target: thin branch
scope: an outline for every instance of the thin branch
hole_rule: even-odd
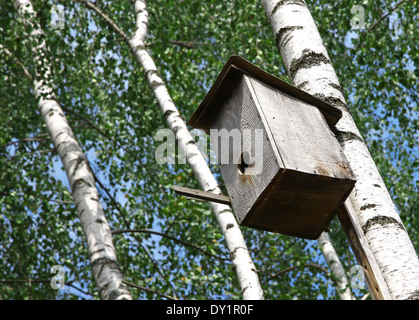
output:
[[[371,27],[366,30],[366,32],[369,32],[373,30],[379,23],[385,19],[401,5],[405,2],[406,2],[406,0],[402,0],[393,7],[385,14],[381,16],[379,20],[374,23]],[[408,2],[412,2],[414,0],[411,0]]]
[[[187,49],[194,49],[202,45],[207,45],[207,43],[192,41],[177,41],[169,39],[169,43],[183,47]]]
[[[28,70],[23,63],[20,62],[9,50],[1,44],[0,45],[0,49],[4,49],[2,50],[9,56],[18,64],[19,64],[23,71],[24,76],[32,82],[33,81],[33,77],[31,75]]]
[[[112,234],[133,233],[144,233],[153,234],[164,237],[171,240],[178,242],[184,245],[192,247],[209,256],[220,260],[226,261],[230,261],[230,259],[218,256],[210,253],[196,245],[189,242],[172,237],[167,235],[163,233],[148,229],[124,229],[122,230],[118,230],[112,231]]]
[[[0,279],[0,283],[30,283],[28,282],[35,283],[46,283],[51,281],[50,279],[46,280],[42,279],[33,279],[30,278],[26,279]]]
[[[155,178],[155,174],[154,176],[149,170],[148,167],[144,165],[141,158],[137,156],[134,152],[120,144],[119,142],[108,135],[104,132],[96,125],[90,121],[90,120],[71,110],[61,104],[62,109],[66,112],[69,113],[85,122],[86,124],[95,130],[101,135],[103,136],[110,141],[114,143],[116,147],[118,147],[126,152],[132,157],[138,161],[140,166],[147,172],[149,178],[150,176],[152,180],[153,180],[162,191],[165,194],[167,194],[166,191],[159,183]]]
[[[0,147],[1,148],[7,147],[11,145],[27,142],[40,142],[44,139],[36,138],[36,137],[34,138],[25,138],[13,141],[11,141],[1,146]]]
[[[165,86],[164,81],[160,76],[153,60],[146,50],[145,44],[148,21],[148,14],[146,10],[144,1],[136,0],[134,2],[136,17],[136,26],[134,35],[130,38],[123,33],[121,29],[115,29],[123,38],[128,45],[132,53],[140,64],[145,70],[146,78],[158,101],[162,111],[171,128],[175,132],[178,139],[183,142],[182,147],[187,155],[199,155],[200,153],[196,145],[188,143],[193,140],[185,123],[179,113]],[[230,252],[236,252],[237,248],[245,249],[237,252],[234,259],[237,262],[238,276],[244,299],[263,299],[263,292],[257,275],[254,271],[254,264],[247,249],[246,243],[230,208],[227,206],[212,204],[212,208],[216,216],[226,238],[227,245]],[[202,186],[210,186],[215,189],[219,188],[217,181],[212,174],[203,157],[187,157],[188,162]],[[93,5],[84,0],[72,0],[83,3],[96,12],[112,27],[117,26],[110,18]],[[227,233],[227,229],[223,229],[224,223],[227,225],[231,224],[236,227]],[[219,213],[226,212],[222,215]],[[252,290],[244,290],[250,288]]]
[[[276,273],[272,274],[270,274],[270,277],[264,281],[262,282],[265,283],[287,272],[289,272],[295,269],[297,269],[311,267],[315,268],[321,271],[327,275],[330,279],[330,272],[326,269],[322,267],[319,265],[311,263],[306,263],[306,264],[294,266],[291,266],[283,269]],[[331,280],[335,282],[333,279]],[[263,272],[266,273],[268,272]]]
[[[372,26],[367,29],[361,34],[361,38],[360,40],[358,45],[354,51],[356,53],[357,53],[359,49],[363,47],[365,45],[365,41],[360,41],[364,39],[369,32],[373,30],[385,19],[398,8],[404,3],[408,0],[402,0],[399,2],[394,6],[385,14],[380,17]],[[409,2],[415,1],[413,0],[409,0]]]
[[[19,284],[34,283],[50,283],[51,281],[51,279],[33,279],[30,278],[26,279],[0,279],[0,283],[15,283]],[[96,295],[89,292],[83,290],[76,286],[71,283],[73,282],[65,282],[64,285],[70,287],[71,287],[82,293],[86,295],[91,295],[89,296],[95,297]]]
[[[15,144],[18,144],[26,142],[40,142],[41,140],[42,139],[32,138],[24,138],[19,140],[11,141],[10,142],[3,144],[5,145],[0,146],[0,148],[4,148]]]
[[[109,191],[101,182],[97,177],[91,167],[90,166],[90,170],[91,170],[95,180],[100,186],[100,188],[104,190],[110,200],[121,217],[126,227],[129,228],[129,224],[124,215],[118,203],[115,199],[110,193]],[[142,242],[143,241],[134,235],[134,239],[136,240],[147,255],[153,264],[156,269],[158,274],[171,286],[174,292],[175,292],[175,290],[172,284],[163,273],[159,266],[157,262],[151,255],[148,250]]]
[[[50,202],[58,203],[59,204],[63,204],[74,205],[74,201],[69,201],[58,199],[54,199],[46,197],[41,196],[36,194],[37,193],[31,194],[27,192],[25,193],[17,193],[15,194],[19,197],[31,196],[38,199],[43,200]],[[3,195],[7,195],[9,194],[3,193],[0,194]]]
[[[166,294],[160,291],[153,289],[151,289],[141,286],[128,282],[124,280],[123,279],[123,283],[129,286],[145,291],[156,294],[163,297],[168,299],[169,300],[178,300],[177,298]]]
[[[23,155],[27,157],[28,156],[30,156],[38,154],[47,153],[51,153],[55,151],[55,149],[54,147],[52,148],[41,150],[39,150],[23,154],[17,154],[13,156],[7,156],[7,160],[10,161],[18,157]]]
[[[121,35],[124,41],[129,44],[129,40],[130,40],[129,36],[121,29],[120,29],[118,25],[96,5],[86,0],[72,0],[76,2],[82,3],[87,7],[93,10],[94,11],[106,21],[119,35]]]

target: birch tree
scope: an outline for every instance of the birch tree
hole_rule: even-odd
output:
[[[336,251],[332,242],[328,234],[323,232],[317,240],[327,263],[334,276],[336,279],[336,285],[338,294],[341,300],[353,300],[355,299],[352,294],[349,286],[349,282],[347,278],[345,270]]]
[[[136,50],[144,59],[150,56],[158,73],[156,77],[139,63],[129,43],[135,39],[137,15],[132,1],[88,1],[101,10],[95,12],[79,1],[59,2],[48,0],[32,2],[48,51],[43,57],[47,57],[55,96],[91,168],[111,232],[125,283],[134,299],[242,299],[241,286],[234,268],[225,236],[209,203],[192,200],[175,194],[171,189],[174,184],[204,190],[188,163],[178,161],[162,164],[156,161],[155,152],[163,143],[154,138],[161,132],[175,138],[154,91],[163,94],[162,82],[172,101],[164,104],[167,116],[183,129],[181,118],[188,119],[197,107],[229,57],[235,53],[284,80],[289,81],[276,49],[271,25],[266,18],[261,1],[172,1],[158,0],[147,2],[147,28],[140,28],[143,45]],[[13,1],[5,1],[0,12],[0,195],[0,296],[5,299],[99,299],[89,260],[89,255],[66,173],[47,128],[37,109],[28,107],[37,105],[30,77],[36,74],[34,46],[24,27],[14,18]],[[352,114],[378,166],[416,247],[418,243],[417,187],[415,178],[418,166],[414,146],[418,131],[415,114],[418,88],[415,67],[419,66],[419,56],[415,50],[416,9],[405,2],[394,10],[390,0],[364,4],[368,32],[350,30],[351,8],[356,0],[342,3],[337,7],[323,0],[310,3],[339,78],[350,101]],[[350,290],[357,300],[369,292],[363,287],[353,290],[351,268],[356,262],[340,225],[336,219],[329,226],[330,231],[316,242],[247,228],[240,228],[266,299],[339,299]],[[53,265],[63,266],[65,287],[56,290],[51,287]],[[209,163],[208,167],[220,190],[226,193],[217,165]],[[390,127],[383,118],[390,113],[399,126]],[[179,152],[180,140],[169,160],[178,159],[186,152]],[[347,281],[334,268],[340,263],[347,272]],[[400,23],[388,23],[387,17],[399,16]]]
[[[350,199],[359,219],[359,223],[366,237],[388,286],[393,299],[409,299],[419,287],[419,261],[413,246],[382,179],[358,129],[352,118],[347,104],[327,51],[319,34],[315,23],[304,1],[276,1],[262,0],[265,11],[274,33],[277,45],[289,77],[294,85],[327,102],[340,109],[343,113],[343,117],[336,126],[339,132],[339,141],[357,177],[357,181],[354,191],[350,194]]]
[[[79,218],[85,233],[93,273],[102,299],[132,299],[126,287],[122,282],[123,278],[117,260],[115,248],[112,241],[112,236],[95,185],[95,181],[87,159],[84,155],[60,106],[54,93],[54,86],[52,82],[51,68],[48,59],[48,53],[46,43],[43,37],[43,32],[36,20],[35,13],[30,0],[14,0],[14,5],[20,17],[30,32],[30,40],[33,45],[33,54],[36,72],[33,83],[34,94],[38,102],[38,109],[45,123],[55,148],[63,163],[73,195]]]
[[[100,14],[112,26],[117,30],[127,43],[136,59],[144,69],[147,80],[156,97],[161,110],[169,125],[175,134],[182,152],[186,155],[186,159],[201,187],[204,191],[221,194],[221,191],[194,139],[191,135],[184,121],[180,115],[160,75],[154,62],[146,49],[145,42],[147,34],[148,18],[148,14],[145,2],[140,0],[134,1],[134,9],[136,16],[135,31],[134,35],[130,38],[121,31],[115,24],[95,6],[86,1],[80,1]],[[249,253],[244,239],[239,227],[229,206],[216,203],[210,202],[211,208],[214,213],[226,240],[233,266],[237,274],[244,299],[263,299],[263,294],[258,277],[257,272]]]
[[[186,156],[187,161],[204,191],[221,194],[221,191],[194,139],[189,132],[184,121],[180,115],[164,84],[163,80],[160,76],[155,64],[146,50],[145,43],[147,33],[148,15],[145,2],[141,0],[134,0],[134,6],[136,17],[136,30],[134,35],[128,42],[134,55],[139,63],[144,67],[148,83],[153,90],[162,111],[170,127],[175,134],[180,146]],[[226,240],[233,266],[238,277],[242,293],[245,300],[263,299],[263,292],[261,287],[256,269],[248,251],[247,246],[239,227],[229,206],[216,203],[210,202],[211,208],[214,213]]]

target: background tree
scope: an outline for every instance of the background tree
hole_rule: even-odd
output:
[[[281,53],[287,73],[294,84],[298,87],[328,102],[341,110],[343,115],[335,127],[338,131],[337,137],[348,160],[357,178],[357,182],[349,198],[356,213],[357,220],[386,282],[392,299],[407,299],[414,295],[419,286],[419,260],[407,233],[382,179],[357,127],[353,120],[338,80],[314,21],[304,1],[276,1],[264,0],[263,4],[268,18],[272,26],[276,39],[277,46]],[[362,7],[357,6],[357,10],[350,10],[357,12],[358,25],[365,24],[359,12],[363,13]]]
[[[75,2],[33,1],[35,11],[45,33],[57,95],[76,136],[91,164],[114,238],[117,254],[126,280],[138,286],[130,290],[133,298],[147,299],[168,298],[242,298],[224,239],[207,203],[191,201],[173,194],[170,187],[175,184],[200,188],[188,166],[182,164],[158,165],[153,155],[160,142],[153,141],[156,131],[166,127],[166,120],[156,106],[157,102],[141,70],[123,40],[102,18]],[[89,299],[99,297],[90,271],[85,243],[59,159],[37,112],[31,82],[23,76],[22,64],[33,75],[34,63],[30,48],[24,41],[26,32],[17,20],[11,1],[0,1],[2,9],[0,16],[1,43],[13,56],[1,54],[0,101],[0,229],[0,280],[6,283],[0,289],[2,299],[21,298]],[[417,2],[405,1],[391,12],[394,2],[386,1],[363,4],[367,29],[361,30],[351,28],[353,2],[312,1],[308,4],[327,48],[356,122],[375,160],[417,251],[418,245],[418,148],[416,144],[418,133],[417,81],[419,57],[415,47],[414,31],[417,25]],[[230,55],[237,54],[289,82],[281,63],[271,28],[259,1],[188,1],[155,1],[148,3],[149,18],[147,48],[151,53],[172,98],[184,119],[189,119]],[[266,299],[333,299],[338,297],[332,278],[316,242],[241,228],[258,273]],[[99,1],[98,6],[130,36],[135,32],[135,14],[131,1]],[[339,224],[334,221],[329,234],[348,272],[355,262]],[[56,264],[64,266],[66,290],[52,290],[50,268]],[[51,22],[51,9],[58,4],[64,5],[65,29],[53,29]],[[216,165],[211,167],[225,193]],[[352,291],[358,299],[366,293],[365,289]]]
[[[123,279],[117,259],[115,249],[113,245],[111,232],[102,207],[95,184],[95,180],[89,164],[74,135],[54,92],[50,63],[48,59],[49,53],[47,49],[43,31],[36,19],[32,4],[29,0],[15,0],[13,3],[20,20],[23,24],[29,36],[26,40],[32,51],[35,76],[25,74],[33,83],[33,90],[39,110],[54,147],[60,158],[67,176],[73,197],[75,206],[85,235],[94,278],[97,284],[100,295],[103,299],[132,299],[123,281]],[[12,54],[7,49],[3,47],[4,54]],[[60,269],[60,267],[53,266],[51,270]]]

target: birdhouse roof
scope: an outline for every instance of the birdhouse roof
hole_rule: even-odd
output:
[[[234,88],[240,80],[243,74],[248,75],[278,90],[316,107],[321,111],[329,127],[333,128],[342,115],[341,111],[325,102],[268,73],[242,58],[238,56],[231,56],[220,73],[215,82],[197,109],[189,120],[188,124],[196,128],[200,128],[209,133],[209,127],[216,114],[218,113],[224,102],[232,92]]]

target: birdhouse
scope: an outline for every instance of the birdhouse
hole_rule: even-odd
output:
[[[353,188],[355,181],[354,175],[332,131],[342,112],[328,104],[269,74],[238,56],[233,56],[228,61],[208,93],[188,122],[194,127],[202,129],[210,136],[225,185],[237,220],[240,225],[314,240],[324,231]]]

